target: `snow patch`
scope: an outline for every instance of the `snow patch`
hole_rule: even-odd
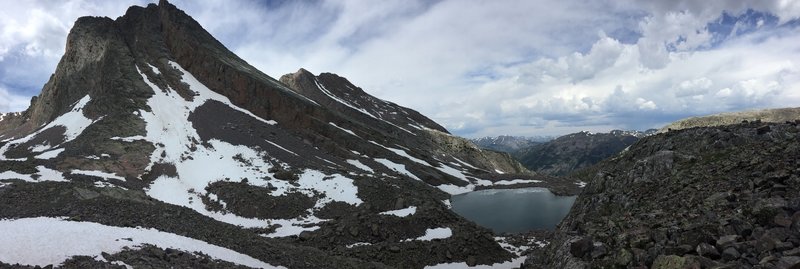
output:
[[[457,158],[453,157],[456,161],[470,168],[476,169],[480,169],[472,165]]]
[[[277,124],[277,122],[273,120],[266,120],[241,107],[235,105],[226,97],[209,89],[195,78],[193,75],[184,69],[177,63],[170,61],[169,65],[183,73],[182,81],[188,84],[191,90],[195,91],[198,95],[195,96],[192,103],[197,105],[193,109],[209,100],[215,100],[223,103],[238,111],[246,114],[264,123],[271,125]],[[158,87],[153,87],[154,89],[158,89]]]
[[[294,152],[283,147],[271,141],[265,140],[267,142],[272,145],[276,147],[293,155],[298,156],[300,156]]]
[[[341,130],[354,136],[359,137],[359,136],[354,133],[354,132],[350,130],[339,126],[332,122],[329,122],[329,124]]]
[[[411,207],[401,209],[388,211],[382,212],[379,214],[386,215],[392,215],[400,217],[404,217],[412,215],[416,213],[416,209],[418,209],[414,206],[409,206]]]
[[[124,247],[137,248],[144,244],[150,244],[162,248],[173,248],[188,252],[201,252],[213,258],[251,267],[262,268],[284,268],[271,265],[244,254],[225,248],[194,239],[153,229],[108,226],[90,222],[75,222],[57,218],[38,217],[9,220],[0,220],[0,245],[9,246],[14,246],[14,251],[0,251],[0,260],[13,264],[17,263],[34,266],[58,265],[73,256],[100,256],[103,252],[114,253],[122,251]]]
[[[382,121],[386,123],[402,130],[416,136],[416,134],[408,130],[383,119],[372,114],[370,112],[363,108],[355,106],[331,93],[322,83],[319,83],[316,78],[314,81],[319,90],[332,99],[346,106],[364,114],[377,120]]]
[[[452,236],[452,231],[449,227],[445,227],[443,228],[439,228],[427,229],[424,235],[414,239],[407,239],[403,241],[407,241],[416,240],[421,241],[430,241],[436,239],[444,239],[448,238]]]
[[[25,174],[21,174],[14,171],[7,171],[0,173],[0,180],[16,179],[33,182],[34,181],[31,175]]]
[[[159,69],[152,65],[148,63],[148,65],[155,74],[161,74],[161,71],[160,73]]]
[[[56,157],[66,149],[62,148],[58,148],[60,149],[56,149],[44,152],[40,154],[35,156],[35,158],[40,159],[51,159]]]
[[[53,181],[64,182],[68,181],[63,176],[63,172],[48,168],[44,166],[37,166],[37,168],[38,172],[34,174],[39,176],[38,181]]]
[[[368,172],[371,173],[375,172],[374,171],[373,169],[357,160],[348,159],[346,162],[358,168]]]
[[[510,185],[521,184],[536,183],[540,183],[543,181],[539,180],[533,180],[519,179],[515,179],[513,180],[502,180],[495,182],[494,181],[494,185]]]
[[[346,248],[351,248],[361,246],[365,246],[372,245],[372,243],[366,242],[357,242],[352,244],[346,245]]]
[[[138,140],[147,140],[146,137],[139,135],[135,136],[127,137],[112,137],[109,139],[114,140],[115,140],[127,142],[132,142]]]
[[[405,151],[400,149],[393,148],[385,146],[373,141],[368,141],[371,143],[382,147],[396,154],[406,158],[420,164],[433,167],[433,165],[432,165],[426,161],[416,158],[412,156]]]
[[[451,184],[444,184],[436,186],[436,187],[445,192],[451,195],[456,195],[465,193],[470,192],[474,190],[475,186],[471,184],[469,184],[465,186],[459,186]]]
[[[272,238],[283,237],[298,235],[304,231],[312,231],[316,230],[320,228],[319,226],[309,226],[310,224],[314,224],[324,221],[312,216],[307,218],[293,219],[273,219],[269,220],[269,224],[277,224],[282,227],[277,228],[274,233],[263,235],[266,237]]]
[[[397,172],[408,176],[412,178],[418,180],[422,181],[412,173],[407,170],[405,165],[401,164],[395,163],[387,159],[377,158],[376,157],[375,161],[382,164],[387,167]]]
[[[315,77],[314,81],[319,90],[332,99],[344,105],[362,113],[376,119],[381,120],[383,119],[381,119],[368,112],[366,109],[354,106],[348,102],[338,97],[333,94],[321,83],[320,84],[316,78]]]
[[[99,177],[106,179],[117,179],[123,181],[126,179],[122,177],[112,173],[110,173],[99,171],[82,170],[78,169],[74,169],[69,172],[72,174],[79,174],[92,176]]]
[[[324,221],[312,215],[297,219],[267,219],[247,218],[230,213],[209,211],[202,202],[202,198],[207,194],[205,189],[209,184],[220,181],[240,182],[246,179],[249,185],[263,187],[270,185],[275,188],[270,194],[276,196],[292,193],[300,193],[310,197],[322,194],[313,208],[320,208],[331,201],[338,201],[356,205],[364,202],[357,197],[358,190],[351,179],[339,174],[329,175],[313,170],[303,170],[295,183],[275,179],[273,173],[268,172],[276,160],[269,158],[269,154],[246,146],[232,144],[212,138],[207,143],[197,144],[202,139],[187,118],[193,111],[208,100],[214,100],[224,103],[261,121],[273,125],[278,122],[264,120],[243,109],[236,107],[225,97],[210,90],[194,78],[191,74],[174,63],[170,62],[171,66],[184,73],[183,80],[196,94],[192,101],[185,100],[169,88],[162,90],[148,80],[146,75],[140,72],[143,80],[153,89],[155,94],[147,101],[152,111],[139,110],[139,114],[146,121],[146,135],[144,139],[156,145],[156,150],[151,154],[149,170],[154,163],[169,163],[175,165],[178,177],[160,176],[146,190],[147,195],[163,202],[188,208],[219,221],[248,228],[265,227],[276,224],[282,226],[266,237],[277,237],[295,235],[303,231],[319,229],[314,224]],[[273,142],[267,141],[278,149],[299,156],[299,155]],[[283,166],[280,162],[275,165]]]
[[[9,160],[5,158],[5,152],[13,145],[18,145],[29,141],[37,136],[43,131],[56,126],[63,126],[66,130],[64,134],[65,138],[64,143],[73,140],[83,132],[87,127],[100,119],[94,121],[88,118],[83,115],[83,109],[87,103],[91,100],[90,96],[86,95],[75,103],[70,111],[58,117],[51,122],[41,128],[37,131],[29,135],[19,139],[10,141],[7,144],[0,148],[0,160]],[[39,153],[60,145],[48,145],[37,145],[30,148],[33,153]]]
[[[465,175],[460,171],[459,170],[454,168],[447,165],[442,164],[441,167],[434,167],[438,170],[444,173],[468,182],[469,182]]]

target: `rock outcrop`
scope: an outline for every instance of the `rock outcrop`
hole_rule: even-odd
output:
[[[705,127],[727,125],[740,123],[744,121],[757,121],[782,123],[788,121],[794,121],[800,119],[800,108],[780,108],[776,109],[768,109],[747,111],[723,113],[705,116],[691,117],[674,122],[660,129],[659,134],[671,130],[677,130],[695,127]]]
[[[626,151],[597,165],[584,179],[588,184],[578,197],[571,211],[558,227],[555,237],[547,250],[531,258],[527,264],[533,268],[795,268],[800,265],[800,144],[800,122],[780,123],[752,122],[716,127],[692,128],[646,137],[637,142]]]

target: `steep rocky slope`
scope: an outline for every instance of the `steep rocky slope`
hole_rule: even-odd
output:
[[[582,132],[565,135],[550,141],[524,148],[512,153],[524,166],[533,171],[549,175],[562,176],[566,175],[573,171],[588,167],[620,152],[635,142],[640,138],[650,134],[649,132],[625,131],[615,130],[608,133],[596,133]]]
[[[593,170],[597,173],[585,173],[588,184],[577,199],[571,211],[558,227],[555,237],[546,251],[535,255],[528,262],[532,268],[796,268],[800,265],[800,151],[800,122],[782,123],[751,122],[726,126],[684,129],[647,137],[637,142],[629,150],[598,164]]]
[[[491,233],[449,211],[449,195],[492,186],[497,181],[511,178],[526,182],[536,177],[506,155],[483,151],[467,140],[450,135],[444,128],[416,112],[370,96],[343,78],[330,74],[315,75],[303,70],[285,77],[282,82],[267,76],[229,51],[188,15],[165,1],[145,7],[132,7],[120,18],[80,17],[68,36],[66,51],[55,72],[25,112],[1,116],[0,133],[0,228],[12,232],[0,237],[0,244],[17,246],[14,251],[0,251],[0,262],[25,265],[108,266],[218,266],[313,268],[416,268],[443,263],[470,264],[512,263],[517,254],[501,247]],[[96,248],[74,247],[75,237],[93,241]],[[44,246],[55,251],[36,251]]]
[[[777,109],[768,109],[747,111],[723,113],[705,116],[687,118],[672,123],[660,129],[659,132],[665,132],[669,130],[676,130],[694,127],[702,127],[728,125],[739,123],[743,121],[782,122],[800,119],[800,108],[781,108]]]

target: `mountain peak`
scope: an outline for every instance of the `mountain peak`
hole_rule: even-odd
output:
[[[450,195],[494,186],[505,179],[546,188],[551,181],[540,180],[508,155],[482,151],[467,140],[450,135],[442,126],[412,109],[374,97],[345,78],[331,73],[313,74],[303,68],[276,81],[235,55],[183,11],[163,0],[156,6],[132,7],[116,20],[100,17],[82,17],[69,33],[66,50],[51,78],[24,114],[0,115],[0,210],[5,218],[25,218],[29,216],[66,217],[108,229],[141,227],[184,236],[250,255],[258,261],[293,268],[381,268],[380,263],[402,268],[421,268],[427,265],[471,259],[487,264],[501,262],[514,256],[495,242],[489,231],[456,215],[447,208]],[[420,241],[429,230],[447,230],[444,240]],[[388,218],[384,212],[414,208],[416,214]],[[367,257],[360,254],[388,249],[402,249],[381,257]],[[357,242],[375,242],[361,247],[350,250]],[[134,249],[132,255],[146,255],[144,250]],[[403,259],[411,252],[420,259]],[[441,253],[428,256],[433,248]]]

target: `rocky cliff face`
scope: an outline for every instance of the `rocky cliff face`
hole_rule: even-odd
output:
[[[627,151],[597,165],[594,174],[587,174],[584,180],[589,182],[556,232],[556,237],[546,251],[528,261],[533,268],[795,268],[800,265],[800,163],[797,158],[800,154],[799,123],[757,123],[753,122],[727,126],[685,129],[647,137],[637,142]]]
[[[283,266],[291,268],[419,268],[440,263],[489,264],[508,262],[517,255],[501,247],[490,232],[450,212],[448,195],[494,185],[495,181],[511,176],[522,179],[535,176],[505,155],[482,151],[468,141],[448,134],[444,128],[413,110],[372,97],[343,78],[330,74],[315,75],[303,70],[275,81],[229,51],[188,15],[165,1],[145,7],[132,7],[119,19],[84,17],[76,22],[69,36],[65,54],[55,72],[27,111],[0,117],[0,226],[24,237],[61,242],[78,230],[97,230],[89,240],[117,242],[112,249],[92,249],[77,253],[65,243],[63,259],[4,260],[0,262],[39,265],[66,263],[78,267],[119,265],[148,266],[231,267],[237,264],[253,267]],[[54,234],[23,227],[47,227]],[[29,254],[47,255],[31,247]],[[20,243],[9,236],[1,242]]]

